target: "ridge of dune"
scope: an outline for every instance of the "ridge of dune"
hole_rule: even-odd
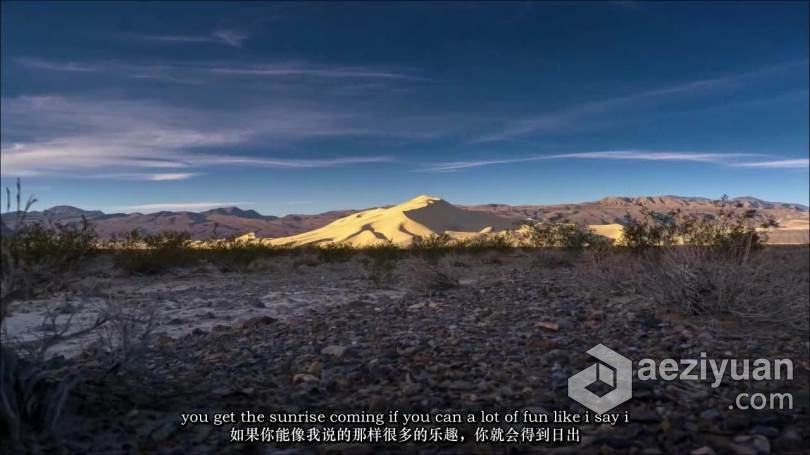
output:
[[[393,206],[366,210],[336,220],[320,228],[300,234],[286,237],[275,238],[266,240],[273,245],[302,245],[332,243],[346,243],[355,246],[364,246],[378,242],[389,241],[397,245],[409,245],[417,237],[427,237],[434,234],[446,234],[452,237],[463,237],[475,233],[506,230],[512,227],[512,221],[489,213],[461,209],[437,197],[421,195]]]

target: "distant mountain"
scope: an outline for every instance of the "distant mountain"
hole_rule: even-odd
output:
[[[289,215],[282,217],[261,215],[254,210],[243,210],[236,207],[227,207],[214,209],[199,213],[184,211],[178,212],[164,211],[146,214],[140,213],[123,214],[125,213],[107,214],[100,211],[88,211],[69,206],[59,206],[41,211],[30,211],[26,216],[25,222],[46,224],[51,223],[71,224],[81,222],[82,216],[92,223],[97,233],[104,238],[137,230],[143,234],[152,234],[164,231],[178,231],[189,232],[194,239],[222,238],[252,232],[261,237],[278,237],[292,235],[317,228],[342,216],[355,212],[351,210],[336,211],[313,215]],[[13,213],[3,213],[2,220],[10,225],[17,214]]]
[[[216,208],[201,213],[204,215],[211,216],[221,215],[252,219],[263,219],[270,220],[279,219],[275,216],[265,216],[260,214],[254,210],[243,210],[237,207],[224,207],[220,208]]]
[[[41,211],[28,212],[27,222],[42,223],[56,222],[67,224],[80,222],[82,215],[93,223],[97,232],[103,237],[126,233],[134,229],[146,234],[170,230],[188,232],[196,239],[233,236],[253,232],[259,237],[272,238],[292,236],[321,228],[339,219],[360,212],[356,210],[341,210],[312,215],[288,215],[280,217],[263,215],[253,210],[245,210],[235,207],[223,207],[200,212],[175,212],[165,211],[147,214],[137,213],[128,214],[120,213],[108,214],[95,210],[90,211],[68,206],[57,206]],[[451,206],[443,215],[449,225],[433,226],[451,231],[463,231],[471,226],[461,221],[462,214],[471,211],[484,212],[512,225],[529,219],[540,220],[565,220],[591,225],[604,225],[621,223],[627,212],[637,216],[641,203],[661,213],[676,209],[692,213],[713,213],[716,209],[710,198],[670,196],[632,197],[609,197],[590,202],[548,205],[527,205],[513,206],[501,204],[474,205],[470,206],[452,205],[440,199],[424,196],[423,198],[439,200],[437,207]],[[772,217],[786,225],[805,227],[809,208],[801,204],[770,202],[751,197],[731,199],[742,207],[756,209],[760,218]],[[16,217],[14,212],[2,214],[3,222],[9,223]],[[397,206],[389,206],[382,209],[389,209]]]
[[[564,219],[589,225],[622,223],[627,213],[638,216],[642,205],[662,214],[674,210],[680,210],[690,213],[711,214],[717,210],[713,200],[708,198],[671,196],[666,196],[628,197],[607,197],[596,201],[571,204],[539,205],[525,205],[515,206],[496,204],[463,206],[468,209],[483,211],[514,219],[555,220]],[[763,221],[769,216],[779,221],[807,218],[808,207],[801,204],[770,202],[751,197],[732,198],[729,203],[738,204],[741,208],[757,210],[757,217]]]

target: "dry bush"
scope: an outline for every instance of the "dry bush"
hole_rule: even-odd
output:
[[[658,248],[640,253],[618,248],[586,251],[577,268],[580,281],[602,298],[612,295],[640,295],[655,308],[676,312],[689,317],[720,319],[732,318],[743,323],[776,323],[806,331],[808,326],[810,272],[808,264],[808,249],[804,247],[769,247],[756,251],[746,248],[727,251],[705,246],[682,245]]]
[[[77,327],[72,314],[65,321],[59,322],[58,310],[49,311],[45,316],[38,339],[30,342],[11,345],[7,339],[2,346],[2,363],[0,367],[0,422],[7,433],[2,435],[15,442],[19,441],[23,430],[36,434],[53,430],[58,423],[71,390],[90,376],[90,367],[74,362],[67,362],[59,356],[49,357],[49,351],[58,344],[88,336],[96,336],[95,350],[87,360],[110,373],[132,368],[149,346],[155,321],[155,305],[137,305],[130,302],[118,302],[110,298],[98,307],[95,320],[84,327]]]
[[[657,304],[674,308],[688,315],[719,317],[730,316],[747,323],[771,322],[806,331],[808,326],[808,287],[807,254],[788,254],[789,258],[781,257],[778,250],[730,254],[699,246],[681,246],[668,248],[661,252],[657,261],[650,261],[645,274],[649,294]]]
[[[431,295],[435,292],[456,288],[460,285],[459,280],[459,274],[456,267],[452,265],[458,261],[451,257],[447,256],[434,260],[419,258],[415,258],[407,263],[404,280],[411,289],[423,294]]]
[[[524,235],[529,246],[536,248],[555,248],[577,250],[581,250],[587,247],[604,243],[604,238],[593,233],[591,229],[583,225],[566,221],[558,222],[547,222],[539,221],[525,224],[522,228]]]
[[[516,239],[509,233],[504,232],[500,233],[487,233],[475,235],[466,239],[456,239],[449,243],[452,250],[458,253],[465,253],[478,254],[486,252],[503,252],[508,251],[517,246]]]
[[[124,370],[135,366],[138,359],[146,352],[151,342],[156,322],[157,307],[154,302],[122,302],[109,297],[97,309],[100,321],[105,319],[106,323],[94,331],[97,337],[96,348],[101,350],[106,357],[110,371]]]
[[[361,261],[367,271],[367,277],[376,287],[385,287],[391,285],[394,281],[394,276],[397,262],[403,257],[403,250],[389,241],[372,244],[366,247],[361,250],[363,255]]]
[[[357,248],[347,243],[330,242],[320,245],[318,245],[316,249],[318,257],[321,261],[329,263],[340,263],[347,262],[353,258],[357,252]]]
[[[423,258],[429,261],[436,262],[438,258],[448,253],[451,249],[454,240],[447,234],[431,234],[430,236],[424,237],[415,236],[408,250],[411,255]]]
[[[57,356],[48,360],[48,351],[57,344],[92,334],[108,326],[113,331],[126,327],[130,320],[124,317],[127,311],[117,311],[111,306],[99,312],[95,320],[83,328],[74,327],[73,313],[63,322],[59,322],[56,310],[46,314],[39,339],[26,344],[14,344],[6,338],[0,347],[0,439],[9,440],[8,448],[19,448],[21,437],[25,433],[33,435],[52,431],[59,422],[67,399],[73,387],[87,378],[87,369]],[[11,304],[22,297],[23,291],[43,281],[53,280],[53,273],[68,263],[73,265],[82,261],[93,247],[95,235],[85,221],[79,229],[60,226],[49,228],[24,226],[24,222],[29,209],[36,200],[32,197],[21,207],[21,187],[18,179],[16,200],[17,208],[10,226],[1,221],[2,239],[0,246],[0,257],[2,264],[0,295],[0,326],[4,327],[5,319],[9,316]],[[147,337],[142,336],[144,331],[135,331],[141,336],[134,340],[128,338],[132,331],[127,329],[114,347],[116,354],[113,358],[131,360]],[[9,209],[11,196],[7,188],[8,204]],[[51,275],[42,275],[43,270],[51,272]]]
[[[587,249],[580,255],[576,264],[576,274],[585,289],[589,289],[598,297],[607,297],[618,294],[632,295],[638,293],[643,284],[641,277],[644,271],[646,259],[644,254],[635,254],[628,250],[615,247],[606,246]]]
[[[190,233],[169,231],[157,234],[142,236],[136,229],[126,235],[112,239],[107,247],[115,251],[115,265],[129,273],[136,274],[158,274],[174,268],[194,265],[200,261],[202,254],[200,249],[191,247]]]
[[[260,240],[235,237],[224,239],[214,239],[208,241],[198,249],[200,255],[224,272],[249,270],[254,263],[260,260],[280,255],[286,253],[288,248],[280,246],[274,246]]]
[[[663,213],[658,213],[640,204],[640,216],[636,217],[626,214],[620,244],[636,250],[648,249],[652,247],[679,245],[693,245],[710,248],[725,253],[733,254],[742,249],[749,250],[761,247],[765,239],[757,230],[757,211],[753,209],[745,209],[741,203],[729,200],[725,194],[721,199],[714,201],[714,213],[698,215],[685,213],[679,209]],[[778,224],[772,219],[766,219],[759,227],[774,227]]]
[[[575,266],[575,261],[578,260],[579,255],[573,253],[573,252],[557,249],[539,249],[533,259],[533,266],[538,268],[545,269],[571,268]]]

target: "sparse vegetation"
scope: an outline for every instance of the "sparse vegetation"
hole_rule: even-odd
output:
[[[143,236],[137,231],[133,230],[125,236],[113,239],[107,246],[115,252],[115,265],[130,273],[141,274],[153,274],[160,273],[173,268],[196,264],[201,257],[191,246],[190,234],[186,233],[169,231],[158,234]]]
[[[505,233],[487,233],[470,237],[471,238],[455,240],[451,244],[454,251],[476,254],[488,251],[507,251],[518,245],[512,235]]]
[[[368,272],[368,278],[376,285],[380,287],[390,285],[393,281],[397,261],[402,257],[403,251],[398,247],[390,242],[380,242],[373,244],[362,250],[364,255],[363,262]]]
[[[216,239],[206,242],[207,243],[202,249],[201,254],[205,256],[207,260],[220,268],[223,272],[244,271],[257,260],[282,254],[287,251],[287,248],[271,245],[257,240],[249,239],[241,239],[237,237],[233,237],[226,239]]]
[[[688,214],[679,210],[671,211],[665,214],[657,213],[642,204],[640,217],[634,217],[628,214],[623,227],[621,244],[635,250],[647,249],[653,247],[677,245],[691,245],[705,247],[722,252],[736,254],[742,251],[748,252],[761,246],[764,240],[764,236],[757,231],[757,227],[774,227],[778,224],[770,218],[758,226],[754,221],[757,214],[756,210],[743,208],[742,203],[730,201],[726,195],[719,200],[715,201],[716,213],[700,215]]]
[[[415,237],[408,250],[412,254],[416,256],[420,256],[432,261],[434,261],[440,256],[447,253],[452,245],[453,240],[448,234],[431,234],[430,236],[424,237]]]
[[[605,243],[605,239],[594,234],[592,230],[581,224],[564,221],[560,222],[541,222],[526,223],[524,226],[528,243],[531,247],[538,248],[553,248],[573,250],[581,250],[589,246],[597,244]]]
[[[357,253],[357,249],[348,243],[342,243],[330,242],[316,247],[318,257],[321,261],[329,263],[344,262],[348,261]]]

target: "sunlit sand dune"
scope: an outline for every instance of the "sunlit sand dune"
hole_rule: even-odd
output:
[[[356,246],[362,246],[384,241],[389,241],[398,245],[408,245],[417,237],[428,237],[433,234],[446,234],[458,239],[479,233],[505,230],[513,227],[513,222],[492,214],[461,209],[437,197],[422,195],[392,207],[371,209],[341,218],[321,228],[297,235],[267,240],[274,245],[297,245],[320,244],[333,242],[346,243]]]

